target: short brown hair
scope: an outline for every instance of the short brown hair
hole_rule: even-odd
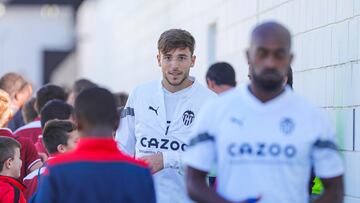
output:
[[[67,144],[68,138],[69,140],[68,134],[76,130],[76,125],[70,121],[68,120],[59,120],[56,119],[46,122],[43,133],[43,141],[45,146],[47,150],[50,154],[54,154],[58,152],[57,147],[58,145],[62,144],[66,146]]]
[[[172,50],[178,48],[183,48],[181,49],[189,48],[192,56],[193,52],[194,54],[195,44],[195,40],[194,38],[188,31],[180,29],[171,29],[162,33],[158,41],[158,51],[164,54],[167,53]]]
[[[0,89],[2,89],[7,92],[10,96],[12,98],[14,98],[15,94],[19,92],[28,85],[29,85],[29,82],[24,79],[21,75],[14,73],[8,73],[6,74],[0,78]]]
[[[0,136],[0,172],[2,171],[5,161],[9,159],[10,158],[14,158],[15,154],[15,148],[19,148],[19,150],[21,146],[19,142],[12,138],[3,136]]]

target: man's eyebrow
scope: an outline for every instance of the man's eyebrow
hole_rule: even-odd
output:
[[[277,48],[273,50],[271,50],[265,47],[259,47],[255,50],[259,51],[257,50],[263,51],[267,51],[282,52],[287,52],[287,49],[285,48]]]

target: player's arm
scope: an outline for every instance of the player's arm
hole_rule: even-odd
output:
[[[334,178],[321,179],[322,182],[324,187],[324,192],[319,198],[314,201],[314,203],[341,203],[343,202],[344,190],[343,180],[343,176],[339,176]]]
[[[223,198],[219,195],[211,188],[207,185],[207,172],[202,171],[191,167],[187,167],[187,176],[186,174],[187,189],[189,196],[195,201],[201,203],[234,203],[227,200]],[[255,199],[251,199],[237,202],[240,203],[253,203],[257,202],[261,199],[259,198]]]
[[[135,156],[135,146],[136,142],[135,131],[135,111],[134,106],[135,102],[134,93],[133,91],[130,95],[126,105],[122,111],[120,117],[120,124],[116,132],[115,139],[117,142],[118,146],[121,150],[123,152],[131,156]]]
[[[314,203],[343,203],[344,187],[343,180],[344,168],[342,159],[339,151],[335,141],[335,134],[329,122],[326,117],[321,119],[324,122],[317,126],[321,126],[318,136],[313,145],[312,154],[312,158],[314,169],[315,175],[320,178],[323,184],[324,188],[324,193]]]

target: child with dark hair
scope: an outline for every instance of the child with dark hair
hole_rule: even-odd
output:
[[[56,120],[49,120],[45,125],[43,129],[43,138],[42,140],[50,156],[48,160],[52,159],[54,155],[64,153],[73,150],[76,146],[78,139],[78,135],[76,131],[76,127],[75,124],[67,120],[60,120],[54,119]],[[28,201],[36,191],[38,187],[40,175],[44,172],[45,168],[44,167],[35,171],[34,171],[24,178],[24,183],[27,189],[25,190],[24,195]]]
[[[5,203],[26,203],[23,193],[25,186],[16,178],[20,178],[21,168],[22,162],[20,158],[20,148],[21,146],[19,142],[12,138],[3,136],[0,136],[0,202]]]
[[[78,145],[74,151],[56,156],[56,158],[48,160],[45,173],[42,177],[41,183],[35,200],[39,203],[57,202],[76,203],[80,202],[93,203],[111,202],[122,203],[155,203],[155,196],[153,182],[150,170],[144,162],[134,160],[133,158],[123,155],[119,150],[113,136],[118,126],[119,118],[117,113],[115,100],[112,94],[106,89],[96,87],[87,89],[80,93],[75,102],[75,112],[78,130],[80,138]],[[141,196],[137,193],[141,190]],[[52,150],[56,151],[54,145]]]

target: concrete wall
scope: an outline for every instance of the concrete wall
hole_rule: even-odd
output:
[[[142,0],[104,0],[89,2],[82,7],[79,17],[79,55],[80,73],[115,90],[124,90],[129,91],[136,85],[161,76],[156,63],[156,43],[159,36],[166,28],[181,28],[189,30],[195,37],[197,41],[196,53],[198,62],[192,72],[199,80],[204,81],[205,72],[210,62],[217,61],[228,61],[236,68],[238,81],[243,82],[247,80],[247,66],[244,55],[244,51],[248,44],[249,34],[254,25],[260,22],[268,20],[277,20],[288,26],[293,36],[293,50],[295,54],[295,60],[293,64],[294,74],[294,86],[295,90],[328,111],[338,133],[339,143],[345,159],[346,167],[346,203],[360,203],[360,38],[360,0],[195,0],[154,0],[150,1]]]
[[[58,50],[67,50],[72,48],[75,43],[75,34],[73,12],[71,8],[63,6],[51,11],[47,10],[40,6],[13,6],[5,8],[0,4],[0,75],[9,72],[17,72],[23,75],[35,85],[35,87],[39,87],[42,83],[43,65],[43,52],[45,49]],[[1,9],[7,9],[4,11]]]

